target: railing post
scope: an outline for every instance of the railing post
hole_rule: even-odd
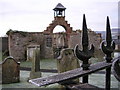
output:
[[[105,41],[104,42],[102,42],[101,47],[102,47],[102,51],[106,54],[105,58],[107,63],[111,63],[112,57],[111,54],[114,51],[115,48],[115,44],[114,41],[112,41],[112,36],[111,36],[111,29],[110,29],[109,17],[107,17],[107,23],[106,23],[106,43],[105,43]],[[110,90],[110,86],[111,86],[111,67],[106,68],[106,85],[105,85],[106,90]],[[105,45],[105,44],[107,44]]]
[[[83,24],[82,31],[83,29],[82,36],[82,44],[83,50],[81,50],[83,51],[79,50],[78,45],[76,45],[74,50],[75,54],[79,60],[82,60],[84,62],[82,64],[83,70],[89,70],[89,62],[88,62],[91,57],[93,56],[94,50],[94,46],[92,45],[90,50],[88,49],[89,41],[88,43],[89,38],[88,40],[88,34],[87,30],[89,30],[87,28],[85,15],[83,15]],[[84,76],[83,77],[83,83],[88,83],[88,75]]]

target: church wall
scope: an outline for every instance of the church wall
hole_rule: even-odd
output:
[[[44,58],[49,59],[53,58],[54,57],[53,54],[53,47],[52,49],[53,45],[52,46],[53,41],[52,34],[44,34],[44,50],[40,52],[44,53]]]
[[[44,38],[42,33],[36,32],[37,33],[33,33],[29,32],[30,33],[26,32],[16,31],[11,31],[9,34],[9,54],[15,58],[16,60],[21,61],[26,61],[27,57],[26,52],[27,54],[27,47],[30,45],[41,45],[41,47],[45,46],[43,44],[43,38]],[[42,54],[41,56],[43,56]]]
[[[104,54],[103,55],[101,48],[100,50],[100,46],[102,39],[101,34],[98,34],[93,31],[89,30],[88,32],[89,42],[89,48],[91,44],[93,44],[95,48],[95,50],[94,57],[99,58],[103,58]],[[82,31],[76,31],[76,33],[71,33],[69,41],[69,48],[73,48],[78,44],[80,49],[82,50]]]
[[[54,58],[54,49],[58,46],[61,45],[65,46],[67,42],[64,39],[66,38],[61,36],[65,36],[64,35],[60,33],[56,34],[52,33],[47,34],[40,32],[25,32],[17,31],[13,31],[8,35],[9,41],[9,54],[15,58],[16,60],[21,61],[26,61],[27,57],[27,47],[30,45],[40,45],[41,58],[45,58],[47,59]],[[80,48],[81,49],[82,49],[81,42],[81,31],[77,31],[75,32],[71,32],[73,33],[69,34],[68,44],[68,48],[74,48],[76,44],[79,44]],[[90,31],[89,34],[89,44],[94,44],[96,50],[99,50],[100,48],[100,44],[102,39],[100,34],[96,34],[94,31]],[[99,56],[100,53],[95,53],[96,56]],[[58,39],[60,39],[61,43],[60,45]],[[53,45],[56,44],[57,46],[55,46]],[[54,40],[56,37],[56,41]]]

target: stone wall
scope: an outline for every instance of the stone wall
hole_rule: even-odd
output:
[[[8,37],[0,37],[2,41],[2,52],[6,52],[4,51],[8,50]]]
[[[26,50],[27,52],[27,47],[30,45],[44,45],[43,41],[43,37],[44,38],[42,33],[38,32],[34,33],[35,32],[26,32],[18,31],[14,31],[10,30],[8,36],[9,34],[9,54],[15,58],[16,60],[21,61],[25,61],[27,59]],[[42,54],[41,56],[43,56]]]
[[[68,46],[67,41],[67,37],[66,33],[62,32],[64,33],[54,33],[53,36],[53,47],[59,48],[57,47],[67,47]]]
[[[93,31],[89,30],[88,30],[89,44],[89,45],[93,44],[95,48],[95,50],[94,57],[101,58],[103,58],[104,55],[100,49],[100,45],[102,40],[101,34],[98,34]],[[73,33],[71,33],[69,43],[69,48],[73,48],[77,45],[75,44],[78,44],[81,50],[82,48],[82,31],[80,30],[78,30]]]
[[[81,48],[82,36],[82,31],[80,30],[78,31],[77,31],[73,33],[71,33],[69,43],[69,48],[74,48],[76,44],[79,44]],[[89,40],[89,44],[93,44],[96,48],[99,48],[99,46],[102,40],[101,34],[98,34],[93,31],[89,30],[88,33]]]
[[[53,58],[54,58],[53,54],[54,56],[53,51],[53,47],[52,49],[53,45],[52,46],[53,41],[52,34],[44,34],[44,42],[43,40],[44,44],[44,48],[42,49],[45,49],[40,51],[43,53],[44,53],[44,58],[48,59]]]
[[[41,54],[40,52],[41,58],[54,58],[54,49],[58,47],[59,46],[63,45],[62,49],[63,47],[64,49],[67,45],[68,48],[74,48],[76,44],[80,44],[79,45],[81,49],[81,40],[82,34],[81,36],[82,31],[80,30],[75,31],[69,34],[69,38],[68,39],[66,35],[65,32],[63,36],[63,33],[56,33],[58,34],[52,33],[35,32],[30,32],[14,31],[10,30],[9,32],[8,30],[9,46],[9,54],[15,58],[16,60],[21,61],[26,61],[27,59],[27,49],[29,46],[30,45],[40,45]],[[102,34],[97,34],[93,31],[89,30],[89,44],[94,44],[95,48],[95,50],[99,50],[100,44],[102,40],[101,35]],[[101,55],[101,52],[97,53],[94,54],[97,56]],[[55,43],[56,45],[56,46],[54,45]],[[55,39],[56,37],[56,41]]]
[[[44,32],[47,33],[53,33],[54,28],[58,25],[62,26],[64,29],[65,27],[66,33],[71,33],[72,31],[72,27],[69,26],[71,25],[67,23],[69,22],[64,19],[66,18],[62,16],[62,17],[57,16],[53,18],[55,19],[52,21],[53,22],[49,24],[49,25]]]

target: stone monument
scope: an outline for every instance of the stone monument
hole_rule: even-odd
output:
[[[39,77],[41,77],[40,66],[40,49],[37,47],[36,47],[33,52],[32,65],[32,66],[29,79],[41,78]]]
[[[62,49],[60,56],[57,58],[57,63],[58,73],[60,73],[64,72],[78,68],[80,68],[80,65],[78,60],[75,56],[74,54],[74,50],[72,49],[66,48],[68,49]],[[70,82],[73,83],[73,82],[78,83],[79,81],[79,79],[74,79],[76,80],[69,81],[70,84]]]
[[[20,80],[20,62],[18,62],[11,56],[7,56],[9,57],[5,58],[1,65],[2,67],[2,83],[5,84],[13,83],[21,81]]]

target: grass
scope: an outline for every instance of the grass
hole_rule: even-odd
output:
[[[8,56],[3,55],[3,54],[0,50],[0,63]]]
[[[40,61],[40,68],[43,69],[57,69],[57,61],[54,59],[43,59],[41,60]],[[22,67],[31,67],[32,66],[32,62],[31,61],[27,61],[25,62],[21,62],[20,65]]]
[[[57,60],[55,59],[43,59],[41,60],[40,61],[40,68],[43,69],[57,69]],[[30,61],[23,61],[25,62],[21,62],[20,65],[22,67],[31,67],[32,66],[32,62]],[[90,61],[91,64],[95,63],[100,62],[100,60],[96,58],[91,58]],[[81,64],[81,61],[80,62]]]
[[[0,62],[2,62],[2,52],[0,52]]]
[[[89,81],[90,84],[97,86],[101,88],[105,88],[105,74],[91,74],[89,78],[90,78]],[[118,88],[118,83],[119,83],[113,75],[111,75],[111,88]]]

